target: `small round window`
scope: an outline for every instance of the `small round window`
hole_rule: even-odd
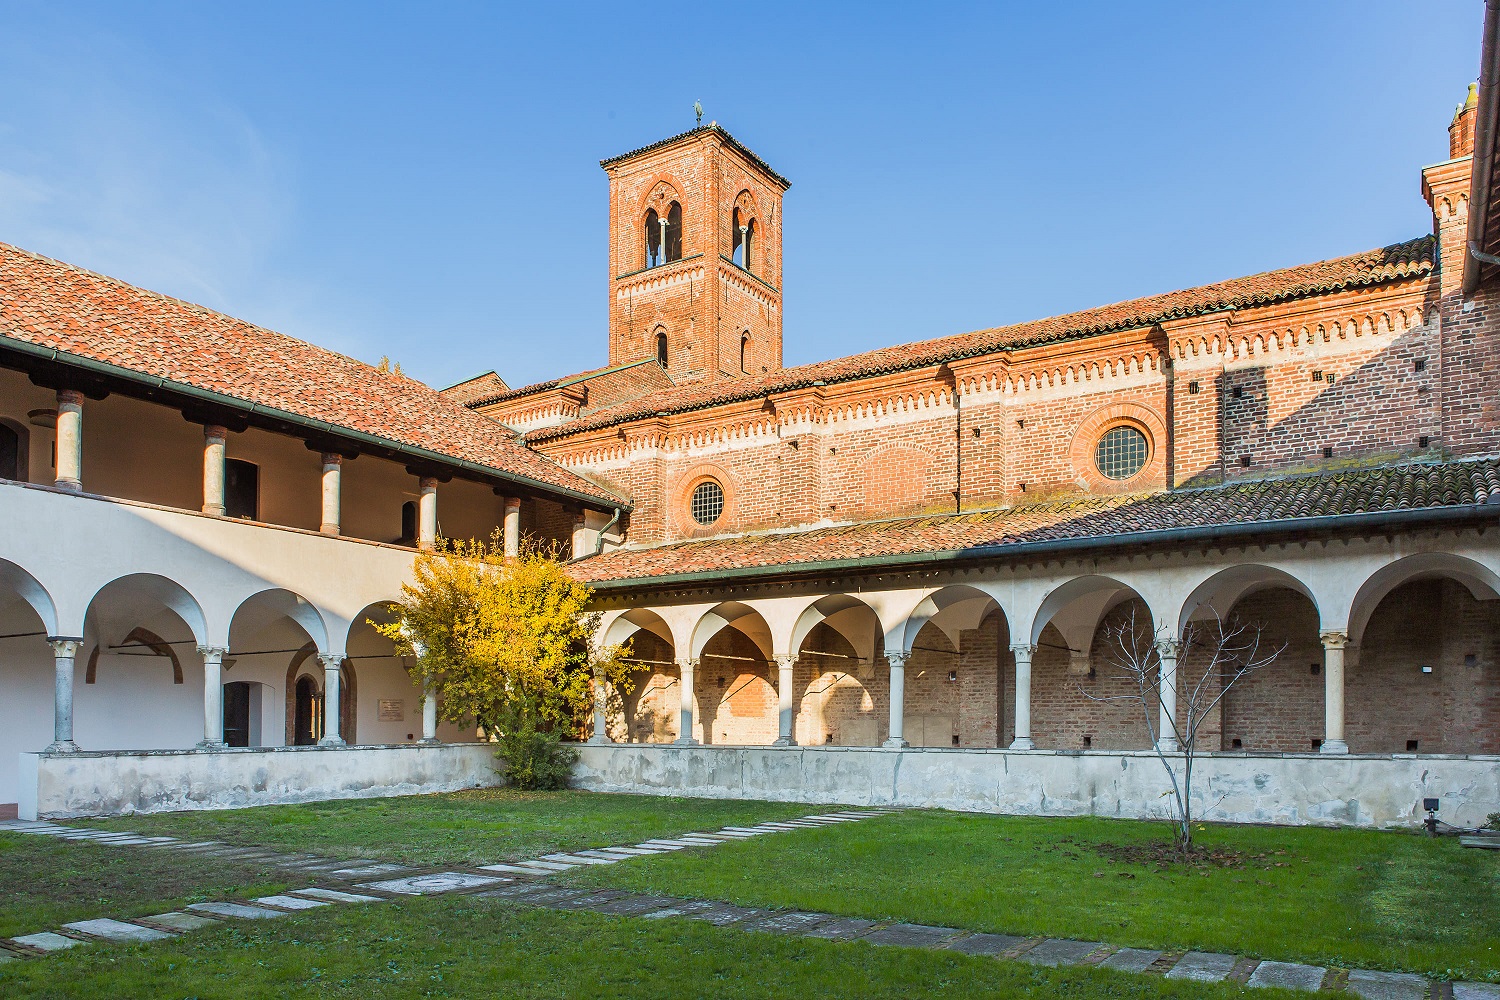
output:
[[[1127,425],[1119,425],[1108,430],[1100,439],[1095,449],[1095,464],[1101,474],[1110,480],[1126,480],[1141,472],[1149,457],[1149,446],[1145,435],[1135,427]]]
[[[724,509],[724,494],[721,485],[711,479],[699,484],[692,493],[690,504],[691,514],[695,521],[703,525],[711,525],[719,519]]]

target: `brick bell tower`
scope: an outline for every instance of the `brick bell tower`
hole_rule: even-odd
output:
[[[609,176],[609,364],[613,366],[655,358],[676,382],[751,378],[782,368],[782,198],[790,183],[714,122],[600,163]]]

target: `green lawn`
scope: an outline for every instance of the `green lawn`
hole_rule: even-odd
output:
[[[60,841],[40,836],[0,834],[0,938],[53,929],[66,922],[97,917],[128,917],[160,913],[187,903],[235,896],[265,895],[287,887],[286,874],[268,866],[183,855],[177,852]]]
[[[808,814],[816,808],[795,804],[565,792],[526,793],[508,789],[482,789],[454,793],[379,799],[350,800],[238,810],[181,812],[87,822],[86,826],[318,853],[335,858],[370,858],[423,865],[491,863],[537,856],[546,852],[636,843],[645,839]]]
[[[1454,979],[1500,979],[1500,865],[1495,853],[1460,848],[1455,839],[1432,840],[1412,834],[1330,829],[1210,826],[1198,833],[1199,843],[1239,854],[1238,866],[1169,869],[1123,858],[1099,845],[1138,846],[1167,837],[1164,825],[1119,820],[1010,818],[929,811],[903,813],[834,828],[777,834],[703,851],[688,850],[572,874],[579,881],[754,905],[780,906],[1017,934],[1100,940],[1123,946],[1202,949],[1339,966],[1405,970]]]
[[[460,997],[591,998],[784,998],[788,997],[959,998],[1032,996],[1068,1000],[1157,999],[1212,1000],[1253,994],[1259,1000],[1289,1000],[1292,994],[1086,970],[1054,971],[978,957],[748,933],[689,920],[653,921],[521,908],[498,900],[460,897],[342,906],[268,922],[233,925],[143,947],[89,946],[44,959],[0,965],[0,994],[8,999],[76,997],[189,997],[231,1000],[309,996],[400,998]]]

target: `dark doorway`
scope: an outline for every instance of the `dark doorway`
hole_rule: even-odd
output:
[[[3,423],[0,423],[0,479],[19,481],[23,479],[21,459],[21,439],[17,431]]]
[[[258,520],[258,465],[240,460],[230,459],[225,462],[225,512],[228,517]]]
[[[232,682],[224,685],[223,692],[223,728],[225,745],[232,747],[250,747],[250,684],[246,682]]]
[[[311,676],[304,675],[297,680],[294,715],[294,746],[310,746],[316,744],[321,735],[320,709],[322,700],[315,681]]]

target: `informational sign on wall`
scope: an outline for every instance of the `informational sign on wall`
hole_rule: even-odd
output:
[[[404,700],[396,699],[380,699],[378,705],[378,715],[379,721],[404,721]]]

